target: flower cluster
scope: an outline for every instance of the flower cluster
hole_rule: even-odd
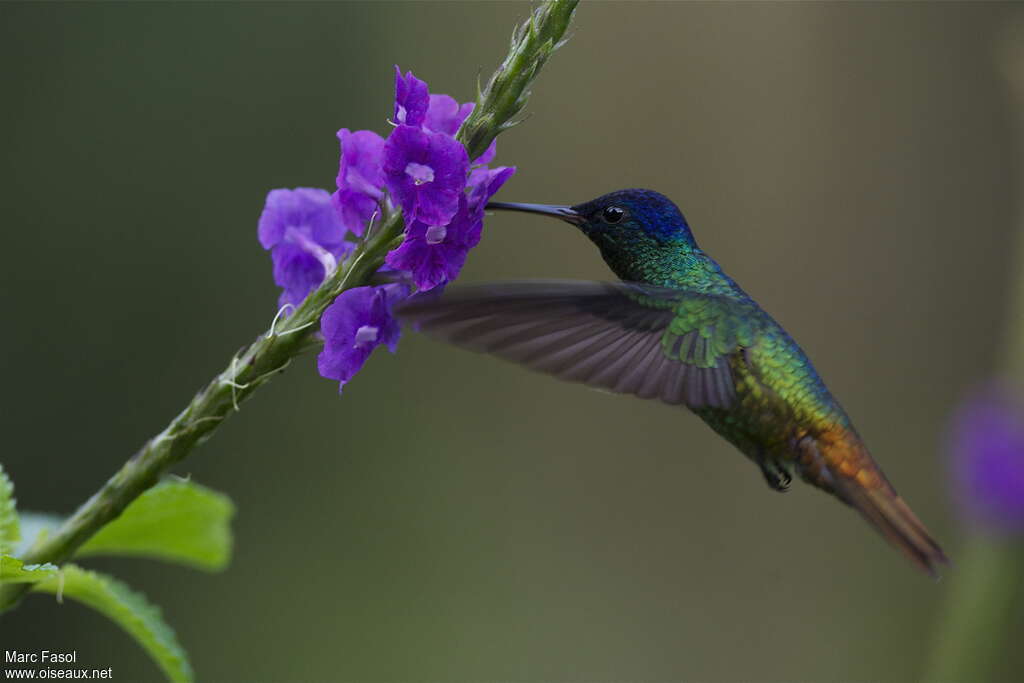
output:
[[[480,240],[486,203],[516,170],[511,167],[487,167],[497,154],[494,143],[476,159],[470,160],[465,146],[454,136],[473,108],[473,103],[461,104],[448,95],[430,93],[426,83],[395,67],[394,128],[386,139],[371,130],[337,132],[341,152],[335,192],[306,188],[271,190],[257,229],[261,245],[271,252],[275,281],[282,289],[278,304],[297,306],[349,256],[377,219],[401,209],[406,228],[403,243],[385,257],[385,267],[424,292],[456,279],[470,251]],[[325,344],[318,360],[319,374],[344,384],[356,374],[375,347],[383,345],[394,352],[401,330],[391,314],[392,307],[411,293],[407,283],[350,289],[338,297],[322,315],[321,328]]]
[[[951,475],[954,497],[964,517],[993,534],[1024,534],[1024,405],[1010,388],[1003,384],[993,384],[978,391],[963,403],[953,417],[950,436]]]

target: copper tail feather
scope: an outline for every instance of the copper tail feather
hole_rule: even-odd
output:
[[[949,560],[918,518],[888,482],[858,438],[845,430],[836,429],[821,434],[816,438],[806,437],[799,442],[801,472],[807,481],[832,493],[859,512],[889,542],[904,553],[914,564],[934,578],[938,578],[938,567],[949,564]]]

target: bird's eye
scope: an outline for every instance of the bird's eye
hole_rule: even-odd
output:
[[[613,224],[619,222],[625,216],[625,211],[621,208],[617,206],[608,206],[602,212],[602,217],[605,222]]]

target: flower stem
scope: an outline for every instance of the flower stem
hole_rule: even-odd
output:
[[[174,465],[205,440],[261,386],[286,369],[293,358],[320,346],[315,333],[322,313],[342,291],[367,284],[405,227],[399,210],[384,216],[382,223],[366,241],[287,318],[277,319],[270,329],[234,355],[225,369],[203,388],[170,424],[148,442],[55,532],[37,541],[23,559],[27,564],[66,561],[87,540],[118,515]],[[530,85],[551,53],[562,42],[578,0],[546,0],[514,34],[510,52],[479,97],[475,111],[464,124],[457,137],[466,145],[472,158],[479,156],[526,103]],[[7,584],[0,586],[0,611],[14,606],[29,588],[29,584]]]
[[[566,32],[571,22],[578,0],[546,2],[533,12],[530,18],[517,28],[513,36],[511,49],[504,61],[494,73],[482,93],[478,94],[476,105],[459,130],[458,137],[466,145],[470,160],[482,155],[498,134],[517,124],[512,119],[523,110],[530,94],[529,87],[552,53],[564,43]]]
[[[995,669],[1005,654],[1006,639],[1013,631],[1013,617],[1023,581],[1021,571],[1024,566],[1024,550],[1016,540],[990,536],[978,533],[971,536],[959,555],[954,580],[933,646],[930,668],[924,680],[930,683],[953,683],[961,681],[983,682],[998,680],[999,672]]]

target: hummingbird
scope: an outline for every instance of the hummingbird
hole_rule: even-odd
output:
[[[421,331],[463,348],[488,353],[563,379],[618,393],[685,406],[753,462],[773,490],[786,491],[794,474],[852,507],[918,567],[932,576],[949,560],[921,522],[887,480],[845,412],[794,339],[697,244],[683,214],[668,197],[648,189],[629,189],[613,192],[575,206],[490,202],[486,209],[524,212],[557,218],[577,227],[596,247],[619,282],[531,281],[452,288],[439,296],[415,296],[399,309],[399,316],[416,324]]]

